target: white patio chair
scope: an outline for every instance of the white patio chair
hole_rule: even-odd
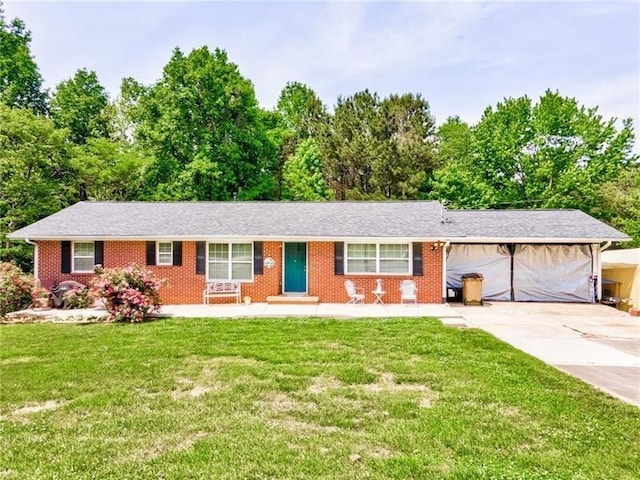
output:
[[[417,305],[417,286],[413,280],[403,280],[400,285],[401,299],[401,304],[404,304],[405,301],[409,302],[413,302],[413,304]]]
[[[345,280],[344,284],[347,294],[349,298],[347,304],[364,304],[365,295],[363,288],[357,288],[352,280]]]

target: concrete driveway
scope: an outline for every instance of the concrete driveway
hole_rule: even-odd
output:
[[[632,317],[628,314],[603,305],[546,303],[486,302],[484,306],[467,306],[452,304],[453,308],[462,315],[469,326],[480,328],[555,367],[579,378],[616,397],[629,403],[640,406],[640,318]]]

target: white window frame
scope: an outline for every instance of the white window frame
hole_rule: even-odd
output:
[[[172,266],[174,258],[173,241],[156,241],[156,265],[163,266]],[[161,252],[160,251],[160,244],[169,244],[171,248],[170,253],[170,262],[161,262],[160,259]],[[167,255],[167,252],[163,252],[163,255]]]
[[[413,256],[412,248],[413,246],[411,242],[345,242],[344,253],[344,270],[346,274],[353,275],[358,275],[369,276],[373,275],[380,276],[413,276],[413,264],[412,260]],[[408,248],[408,270],[405,272],[381,272],[380,267],[380,263],[381,259],[380,254],[380,245],[406,245]],[[349,245],[375,245],[376,249],[375,262],[376,267],[374,272],[354,272],[349,270],[349,260],[363,259],[356,257],[349,257]],[[396,258],[390,258],[386,257],[381,260],[396,260]]]
[[[93,273],[95,265],[95,242],[91,241],[73,241],[72,244],[72,273]],[[76,255],[76,244],[91,244],[93,248],[91,255]],[[85,259],[87,258],[91,258],[91,269],[87,270],[80,270],[76,268],[76,259]]]
[[[232,241],[230,242],[218,241],[207,242],[206,253],[207,257],[206,268],[206,277],[208,282],[230,282],[253,283],[254,279],[254,242],[240,241]],[[218,261],[212,261],[209,256],[210,250],[210,245],[215,245],[218,244],[226,244],[228,247],[228,256],[226,262]],[[233,245],[251,245],[250,261],[232,261],[232,255]],[[250,270],[251,274],[250,278],[244,279],[232,279],[232,268],[234,263],[239,264],[250,264]],[[211,278],[210,273],[210,267],[212,263],[227,263],[227,278]]]

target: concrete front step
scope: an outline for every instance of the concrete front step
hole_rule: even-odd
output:
[[[319,297],[315,296],[295,296],[280,295],[276,296],[267,296],[267,304],[279,304],[298,305],[319,304]]]

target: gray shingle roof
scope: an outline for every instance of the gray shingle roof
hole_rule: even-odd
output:
[[[610,240],[615,241],[621,241],[630,240],[628,236],[600,221],[578,210],[569,209],[559,210],[453,210],[447,211],[446,217],[463,229],[467,237],[472,237],[476,239],[488,238],[519,239],[550,239],[583,241],[587,240],[600,241]]]
[[[447,211],[443,223],[441,205],[435,201],[393,202],[81,202],[8,235],[13,239],[136,238],[195,239],[241,237],[257,239],[299,238],[310,239],[369,238],[400,238],[422,240],[451,239],[458,242],[492,240],[542,240],[563,242],[624,241],[630,237],[577,210],[479,210]]]
[[[106,238],[110,237],[173,238],[241,237],[263,238],[292,237],[319,238],[360,237],[417,238],[441,238],[460,235],[455,225],[441,223],[441,205],[434,201],[417,201],[413,202],[121,202],[80,202],[57,213],[11,234],[9,238],[50,239],[83,237]]]

